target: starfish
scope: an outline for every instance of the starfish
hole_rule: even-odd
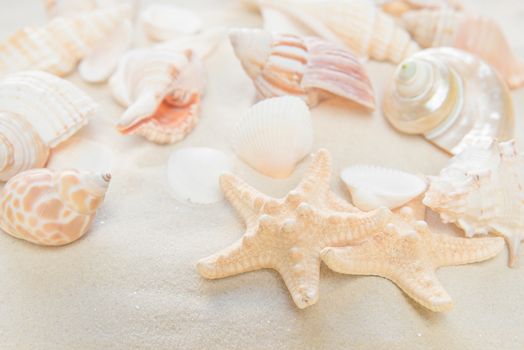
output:
[[[501,237],[471,238],[455,237],[443,234],[437,234],[430,231],[426,222],[422,220],[415,220],[412,208],[404,207],[398,213],[391,216],[389,222],[383,231],[355,246],[325,248],[321,253],[322,260],[333,270],[341,273],[359,275],[377,275],[388,279],[395,283],[408,295],[416,301],[432,311],[440,312],[450,310],[453,305],[452,300],[437,278],[435,272],[439,267],[472,263],[490,259],[499,253],[505,244]]]
[[[370,212],[362,212],[336,196],[329,188],[331,173],[330,154],[325,150],[320,150],[315,154],[304,178],[295,189],[289,192],[284,198],[278,199],[267,196],[256,190],[232,174],[223,174],[220,178],[220,185],[226,197],[236,209],[246,224],[246,232],[242,237],[230,246],[207,258],[200,260],[197,265],[198,272],[205,278],[216,279],[265,268],[275,269],[282,277],[296,305],[300,308],[304,308],[315,303],[318,299],[320,260],[320,252],[324,247],[346,245],[375,233],[384,227],[391,212],[385,208],[380,208]]]

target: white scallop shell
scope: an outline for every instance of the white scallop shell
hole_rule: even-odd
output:
[[[165,41],[180,35],[194,34],[201,30],[203,23],[201,18],[191,11],[171,4],[154,4],[147,7],[141,14],[141,19],[145,33],[147,34],[150,39],[157,41]]]
[[[168,161],[167,170],[168,182],[172,195],[178,200],[186,203],[199,204],[210,204],[223,200],[223,195],[219,185],[219,176],[225,172],[231,172],[233,168],[233,162],[231,157],[215,149],[200,147],[186,148],[173,152]]]
[[[232,146],[236,154],[249,165],[263,174],[276,178],[285,178],[292,173],[297,163],[305,157],[311,150],[313,143],[313,129],[309,110],[306,104],[298,97],[285,96],[266,99],[256,104],[245,114],[237,125],[232,137]]]
[[[423,193],[427,189],[427,184],[421,177],[404,172],[399,170],[377,166],[363,165],[356,165],[344,169],[340,175],[351,194],[353,202],[358,208],[365,211],[369,211],[381,207],[386,207],[390,209],[394,209],[402,206]]]
[[[404,61],[398,67],[385,93],[383,104],[384,115],[395,128],[403,132],[413,134],[422,134],[434,144],[453,154],[458,153],[470,144],[494,138],[507,139],[511,137],[513,122],[513,108],[511,96],[506,85],[495,70],[475,56],[461,50],[450,48],[436,48],[423,50]]]
[[[56,146],[70,137],[86,124],[97,108],[97,104],[88,96],[79,89],[69,82],[47,73],[38,71],[29,71],[11,75],[0,82],[0,162],[3,166],[0,170],[0,180],[5,181],[17,173],[24,170],[45,165],[50,149]]]
[[[120,6],[115,8],[101,9],[72,17],[59,17],[52,20],[43,27],[25,28],[18,31],[6,40],[0,43],[0,75],[27,69],[44,70],[57,75],[66,75],[74,69],[79,60],[90,54],[99,42],[115,29],[120,22],[129,16],[130,7],[126,6]]]

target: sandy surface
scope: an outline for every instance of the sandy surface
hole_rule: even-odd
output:
[[[198,208],[176,202],[168,193],[165,169],[168,155],[176,149],[191,146],[214,147],[230,154],[229,139],[233,126],[254,100],[254,89],[235,58],[226,40],[207,61],[209,81],[203,105],[201,122],[193,133],[183,142],[167,147],[154,146],[141,138],[119,136],[112,126],[123,110],[113,101],[106,86],[85,85],[75,73],[69,79],[83,88],[101,104],[100,113],[78,135],[110,146],[115,152],[114,180],[90,232],[78,242],[59,249],[39,247],[0,233],[0,349],[282,349],[407,349],[411,348],[448,349],[522,349],[524,345],[524,249],[520,255],[520,261],[514,269],[507,268],[506,250],[494,259],[480,264],[440,269],[438,276],[455,302],[455,309],[445,314],[431,313],[413,302],[390,281],[376,277],[353,277],[335,273],[322,266],[319,303],[302,311],[295,307],[282,281],[276,272],[264,270],[215,281],[202,280],[195,268],[196,261],[231,243],[243,233],[243,225],[227,202]],[[332,152],[336,173],[345,166],[359,162],[380,164],[418,173],[437,174],[449,157],[421,138],[400,135],[389,126],[378,111],[371,115],[343,103],[324,103],[313,111],[315,149],[324,147]],[[469,0],[469,9],[497,18],[520,56],[524,57],[524,2],[514,0],[482,1]],[[218,24],[260,26],[260,18],[243,11],[233,1],[193,0],[177,2],[199,10],[207,18],[206,25]],[[21,26],[45,22],[40,0],[0,0],[0,35],[4,36]],[[282,196],[300,180],[307,162],[303,162],[287,180],[275,180],[262,176],[237,160],[235,172],[268,195]],[[384,83],[392,74],[394,65],[370,62],[367,66],[380,103]],[[524,89],[513,93],[517,122],[516,132],[520,148],[524,150]],[[334,177],[331,184],[334,191],[349,199],[338,178]]]

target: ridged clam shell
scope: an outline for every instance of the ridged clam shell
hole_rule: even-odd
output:
[[[150,39],[157,41],[165,41],[173,38],[179,35],[185,35],[197,33],[202,28],[203,22],[194,12],[174,5],[166,4],[154,4],[147,7],[141,14],[141,19],[144,30]]]
[[[59,75],[66,75],[74,69],[79,60],[91,53],[94,47],[113,30],[122,20],[128,16],[129,7],[122,6],[115,8],[102,9],[71,17],[58,17],[42,27],[26,28],[20,30],[6,40],[0,43],[0,75],[17,71],[29,69],[43,70]]]
[[[399,170],[377,166],[365,165],[356,165],[343,169],[340,175],[351,194],[353,203],[361,210],[368,211],[382,207],[393,209],[400,207],[422,194],[427,188],[426,182],[420,177]]]
[[[443,221],[454,223],[465,231],[466,236],[470,237],[476,234],[486,234],[492,232],[503,236],[508,243],[510,256],[509,265],[515,264],[520,243],[524,238],[524,157],[516,150],[515,143],[512,139],[506,142],[494,142],[487,144],[478,144],[467,148],[462,152],[451,159],[447,165],[440,173],[438,177],[430,177],[430,185],[423,200],[424,204],[440,214]]]
[[[13,236],[36,244],[57,246],[70,243],[81,237],[89,228],[95,215],[96,211],[103,201],[110,179],[110,175],[68,170],[57,172],[47,169],[34,169],[20,173],[7,182],[0,195],[0,228]]]
[[[431,11],[427,10],[409,12],[403,15],[402,19],[405,26],[413,35],[414,39],[422,46],[427,47],[448,46],[458,48],[473,53],[494,67],[503,77],[511,88],[517,88],[524,85],[524,61],[514,55],[508,42],[499,25],[493,20],[479,16],[446,10]]]
[[[67,139],[88,122],[88,118],[94,114],[98,105],[88,96],[79,89],[69,82],[47,73],[38,71],[29,71],[11,75],[0,81],[0,162],[3,166],[0,170],[0,179],[5,181],[18,172],[36,167],[40,167],[45,164],[49,150]]]
[[[507,86],[494,69],[478,58],[466,52],[451,48],[435,48],[422,51],[414,55],[399,65],[385,93],[383,104],[384,115],[395,128],[403,132],[413,134],[422,134],[434,144],[453,154],[459,153],[469,144],[484,140],[490,140],[495,137],[504,140],[511,138],[513,122],[513,105]]]
[[[369,57],[376,60],[398,62],[419,50],[417,43],[411,40],[409,34],[388,15],[380,11],[371,0],[330,0],[326,1],[312,0],[260,0],[260,6],[268,6],[280,11],[307,27],[317,35],[326,39],[346,45],[358,56],[364,58]]]
[[[396,17],[400,16],[405,13],[412,10],[429,9],[441,9],[450,8],[459,11],[463,9],[463,5],[460,0],[374,0],[381,8],[385,12],[391,15]]]
[[[311,118],[307,105],[299,98],[288,96],[267,99],[255,104],[242,118],[236,127],[232,137],[232,146],[236,154],[249,165],[263,174],[276,178],[285,178],[292,173],[297,163],[305,157],[311,150],[313,142],[313,134]]]
[[[231,30],[230,39],[236,54],[248,75],[252,78],[259,95],[264,98],[278,96],[291,95],[303,98],[311,106],[316,105],[319,100],[330,95],[334,95],[351,100],[368,108],[375,109],[374,95],[371,84],[363,66],[351,52],[335,44],[312,37],[302,37],[286,34],[274,34],[260,30],[252,29]]]

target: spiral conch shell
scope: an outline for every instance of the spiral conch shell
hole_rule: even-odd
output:
[[[370,81],[362,65],[351,52],[335,44],[313,37],[302,37],[286,34],[275,34],[260,30],[250,29],[240,29],[230,31],[230,39],[236,54],[248,75],[252,78],[258,93],[262,98],[287,95],[292,95],[302,98],[311,106],[315,106],[322,98],[334,95],[345,98],[371,109],[375,107],[374,96]]]
[[[513,122],[513,109],[511,97],[507,87],[495,70],[478,58],[466,52],[451,48],[438,48],[421,51],[400,64],[395,73],[392,81],[386,90],[383,102],[384,115],[395,128],[408,134],[422,134],[434,144],[453,154],[459,153],[468,145],[481,140],[489,140],[495,137],[504,140],[511,138]]]
[[[96,211],[103,201],[111,176],[107,174],[102,174],[72,170],[66,170],[57,172],[47,169],[34,169],[18,174],[7,182],[0,195],[0,228],[13,236],[36,244],[55,246],[64,245],[72,242],[84,235],[89,228],[94,218]]]
[[[44,72],[36,71],[28,71],[11,75],[0,82],[0,180],[6,181],[17,173],[32,168],[44,166],[48,158],[49,150],[67,139],[88,122],[88,118],[94,114],[98,105],[88,96],[68,81]]]
[[[410,11],[403,15],[402,20],[407,30],[412,33],[415,40],[423,47],[430,47],[445,46],[458,48],[473,53],[494,67],[502,76],[511,88],[517,88],[524,85],[524,61],[514,54],[499,25],[493,20],[483,17],[466,13],[456,12],[449,9],[433,10]]]
[[[52,20],[43,27],[25,28],[20,30],[6,40],[0,43],[0,75],[17,71],[29,69],[43,70],[61,76],[68,74],[74,69],[79,60],[88,55],[98,43],[114,29],[122,20],[128,16],[129,6],[120,6],[112,8],[102,9],[70,17],[59,17]]]
[[[410,38],[409,34],[388,15],[380,11],[371,0],[330,0],[326,1],[312,0],[258,0],[259,6],[272,8],[281,12],[301,24],[320,37],[349,47],[358,57],[365,58],[369,57],[376,60],[398,62],[419,50],[418,45]]]
[[[423,199],[424,204],[440,214],[443,221],[454,223],[463,229],[468,237],[478,234],[494,233],[503,236],[506,240],[509,247],[509,265],[513,266],[516,261],[520,243],[524,238],[524,157],[518,153],[513,140],[505,142],[492,142],[487,144],[478,144],[470,147],[451,159],[447,166],[441,171],[438,177],[430,177],[430,186]]]

